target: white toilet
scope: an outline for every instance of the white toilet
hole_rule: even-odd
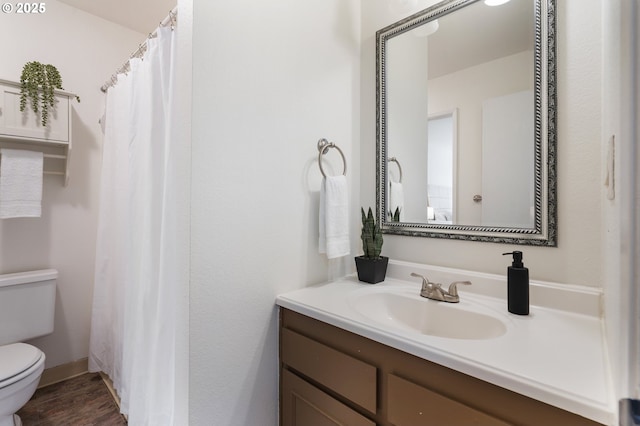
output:
[[[0,426],[19,426],[23,423],[15,413],[26,404],[35,392],[44,368],[45,354],[35,346],[18,342],[53,333],[57,271],[52,269],[20,273],[0,275]]]

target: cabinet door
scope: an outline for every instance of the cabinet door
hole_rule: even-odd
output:
[[[27,102],[27,108],[24,112],[20,112],[20,89],[19,85],[0,84],[0,137],[4,137],[34,140],[39,142],[48,141],[52,143],[65,144],[69,142],[69,97],[65,95],[55,94],[54,107],[49,109],[49,114],[47,126],[42,126],[40,114],[35,114],[30,108],[30,101]]]
[[[375,423],[325,393],[287,370],[282,368],[281,406],[281,426],[375,426]]]
[[[454,426],[458,425],[463,426],[471,425],[482,426],[506,426],[510,424],[425,388],[389,373],[388,378],[388,421],[395,426],[439,426],[443,425]]]

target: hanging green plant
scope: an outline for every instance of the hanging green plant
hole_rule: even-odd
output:
[[[27,101],[29,100],[31,104],[31,108],[37,115],[40,111],[42,125],[46,126],[48,121],[49,109],[55,107],[55,100],[54,93],[55,89],[59,89],[63,90],[61,77],[59,72],[56,67],[50,64],[42,64],[36,61],[32,61],[25,64],[23,68],[20,80],[21,88],[20,109],[23,113],[27,107]],[[81,101],[76,96],[77,102]]]

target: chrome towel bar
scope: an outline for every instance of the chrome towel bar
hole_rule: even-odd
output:
[[[45,158],[53,159],[66,160],[68,156],[64,155],[44,154],[43,155],[44,159]],[[59,175],[64,176],[67,174],[64,172],[43,170],[43,174],[48,175]]]
[[[400,164],[396,157],[392,157],[387,161],[390,162],[395,162],[397,165],[399,172],[399,179],[398,183],[402,183],[402,178],[403,174],[402,173],[402,169]]]
[[[327,139],[321,138],[317,144],[317,148],[319,152],[318,157],[318,161],[319,167],[323,177],[326,177],[322,164],[322,156],[328,152],[330,148],[334,148],[338,151],[342,158],[344,167],[343,171],[343,175],[346,176],[347,166],[346,160],[344,155],[342,151],[338,146],[333,143],[326,140]]]

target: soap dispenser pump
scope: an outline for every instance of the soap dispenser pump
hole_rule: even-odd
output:
[[[521,251],[512,251],[514,252],[503,253],[503,255],[513,255],[513,259],[512,266],[508,267],[508,311],[514,314],[521,315],[529,315],[529,272],[522,262],[523,254]]]

